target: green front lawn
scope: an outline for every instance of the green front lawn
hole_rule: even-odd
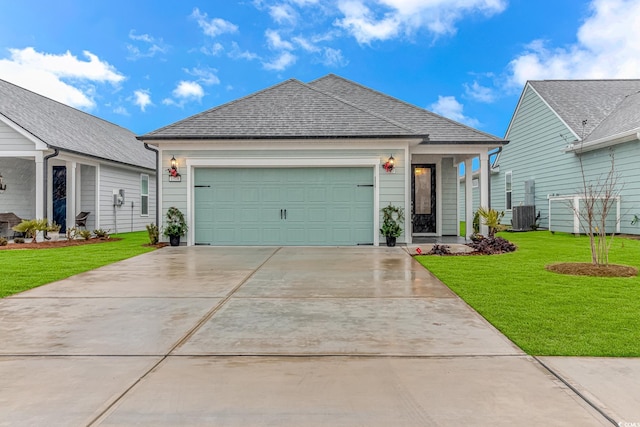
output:
[[[111,235],[123,240],[94,244],[47,249],[36,249],[4,250],[0,251],[0,298],[17,293],[80,273],[151,251],[156,248],[142,245],[149,243],[147,231]]]
[[[560,275],[546,271],[544,265],[557,262],[590,262],[588,238],[540,231],[524,233],[500,233],[501,236],[515,243],[519,247],[516,252],[504,255],[455,257],[421,256],[416,259],[427,268],[489,321],[525,351],[533,355],[591,356],[640,356],[640,278],[598,278]],[[640,268],[640,241],[615,237],[610,253],[610,263],[625,264]]]

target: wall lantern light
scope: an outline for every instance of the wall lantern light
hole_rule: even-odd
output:
[[[172,181],[181,181],[180,177],[181,177],[180,173],[178,172],[177,165],[177,161],[174,155],[171,159],[170,162],[170,168],[168,169],[169,175],[169,180]]]
[[[3,192],[5,191],[7,187],[5,183],[3,181],[3,177],[0,173],[0,191]]]
[[[393,172],[395,165],[395,160],[392,154],[388,159],[382,166],[387,173],[389,173]]]

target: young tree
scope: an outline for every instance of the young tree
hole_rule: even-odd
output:
[[[615,233],[613,231],[608,239],[607,234],[607,220],[618,200],[621,191],[620,178],[615,169],[615,158],[613,150],[609,148],[610,166],[607,173],[601,175],[594,180],[588,179],[583,160],[582,142],[584,138],[584,128],[587,122],[585,119],[582,123],[583,127],[583,135],[580,148],[576,153],[579,161],[582,181],[582,187],[578,193],[580,202],[570,201],[570,207],[579,219],[581,228],[589,236],[592,262],[595,265],[608,265],[608,254]]]

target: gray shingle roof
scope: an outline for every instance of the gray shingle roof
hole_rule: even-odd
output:
[[[335,75],[330,74],[312,82],[309,85],[348,101],[362,108],[410,127],[417,133],[425,133],[429,135],[429,140],[433,142],[492,142],[501,141],[498,137],[482,132],[424,109],[397,99]]]
[[[149,169],[155,169],[155,154],[144,148],[143,144],[135,138],[135,134],[119,126],[2,80],[0,80],[0,113],[21,128],[53,148]]]
[[[240,138],[309,138],[400,137],[427,138],[432,141],[455,142],[498,142],[498,138],[478,131],[333,75],[327,76],[308,84],[292,79],[237,100],[214,108],[139,137],[143,140],[164,139],[217,139]]]
[[[587,120],[584,130],[584,137],[585,141],[597,139],[632,129],[634,121],[637,128],[639,109],[639,101],[637,96],[632,96],[640,92],[640,80],[548,80],[546,81],[530,81],[529,83],[536,91],[579,137],[583,136],[582,121]]]

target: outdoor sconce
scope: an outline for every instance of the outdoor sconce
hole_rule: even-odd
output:
[[[4,192],[5,191],[7,187],[6,184],[5,185],[3,181],[3,177],[4,176],[0,175],[0,191]]]
[[[389,173],[393,172],[395,165],[395,160],[392,154],[388,159],[382,166],[387,173]]]
[[[169,181],[181,181],[181,176],[178,171],[177,166],[177,161],[174,155],[171,159],[170,162],[170,168],[168,169],[169,175]]]

